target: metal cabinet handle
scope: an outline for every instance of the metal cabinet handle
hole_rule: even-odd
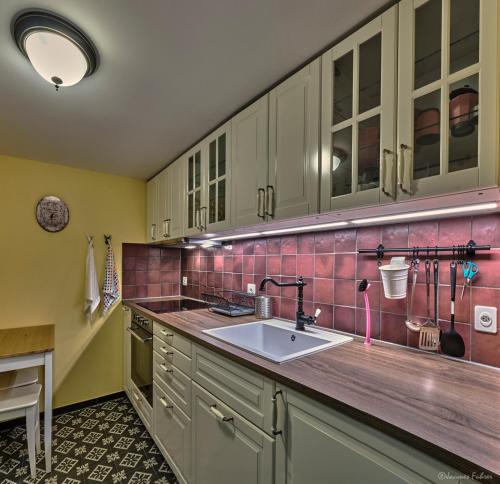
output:
[[[165,336],[167,337],[171,337],[175,336],[171,333],[168,333],[168,332],[162,329],[161,331],[160,329],[160,333]]]
[[[382,193],[394,199],[395,199],[395,194],[393,176],[393,166],[391,163],[391,169],[390,176],[389,180],[387,179],[389,174],[387,167],[387,157],[389,156],[394,157],[395,153],[388,149],[384,148],[382,153],[381,174],[381,189]]]
[[[207,208],[206,206],[202,206],[200,210],[200,230],[205,230],[207,227]],[[201,217],[201,213],[203,213],[203,217]]]
[[[164,397],[160,397],[160,401],[164,407],[165,408],[169,409],[173,409],[173,405],[172,404],[168,404]]]
[[[166,350],[168,349],[164,347],[160,347],[160,351],[165,354],[168,355],[174,355],[174,352]]]
[[[220,421],[225,422],[233,421],[235,419],[232,417],[227,417],[222,414],[216,407],[216,404],[214,404],[210,406],[211,413],[212,412]]]
[[[167,238],[168,237],[170,236],[170,223],[171,219],[165,219],[163,222],[163,237]]]
[[[161,365],[160,363],[160,367],[166,372],[169,373],[173,373],[174,371],[173,369],[169,369],[167,366],[162,363]]]
[[[273,405],[272,414],[272,426],[271,431],[273,435],[278,435],[282,434],[282,431],[277,429],[278,410],[277,405],[277,396],[283,393],[282,392],[281,390],[277,390],[273,395],[271,401]]]
[[[274,217],[274,203],[275,193],[274,188],[271,184],[266,187],[266,197],[265,210],[265,214],[271,217]]]
[[[156,224],[152,223],[151,226],[150,232],[151,238],[152,240],[156,240]]]
[[[401,190],[406,193],[412,194],[411,183],[412,185],[411,176],[413,169],[413,161],[411,155],[409,161],[404,154],[411,153],[410,147],[405,144],[400,144],[400,157],[398,165],[398,184]]]
[[[194,217],[195,227],[196,229],[201,230],[201,224],[200,219],[201,221],[201,216],[200,209],[196,209],[195,212],[195,219]]]
[[[257,216],[264,219],[265,217],[265,189],[261,187],[257,189]]]
[[[140,399],[139,395],[135,392],[133,392],[133,393],[135,400],[139,402],[140,400]]]

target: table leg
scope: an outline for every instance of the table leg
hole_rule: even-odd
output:
[[[51,456],[52,434],[52,352],[47,352],[45,355],[45,387],[44,395],[45,399],[44,410],[44,444],[46,468],[47,473],[51,473]]]

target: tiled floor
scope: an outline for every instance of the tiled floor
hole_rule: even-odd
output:
[[[44,453],[37,454],[37,475],[34,481],[30,476],[24,425],[0,431],[0,484],[42,483],[49,484],[91,484],[95,483],[132,484],[177,484],[176,478],[164,459],[127,398],[123,397],[56,416],[54,420],[53,431],[53,439],[52,474],[44,474]]]

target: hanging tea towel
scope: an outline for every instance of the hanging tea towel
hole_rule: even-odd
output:
[[[94,252],[93,237],[87,236],[88,245],[86,263],[85,299],[84,306],[84,312],[88,320],[91,320],[93,315],[100,303],[100,298],[98,281],[95,263]]]
[[[103,288],[103,314],[106,314],[109,310],[120,297],[119,282],[115,264],[113,250],[110,238],[106,240],[107,246],[107,250],[105,270],[105,276]]]

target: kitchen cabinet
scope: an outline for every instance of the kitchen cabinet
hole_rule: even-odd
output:
[[[232,484],[236,481],[240,484],[270,484],[274,482],[273,462],[274,448],[274,439],[253,425],[220,400],[196,383],[193,383],[192,397],[193,401],[193,446],[192,451],[193,481],[199,484]],[[302,482],[314,482],[308,480]]]
[[[131,384],[131,374],[130,370],[131,358],[131,336],[129,330],[131,323],[131,309],[125,306],[122,306],[123,314],[123,386],[130,399],[132,397],[130,392]]]
[[[276,466],[277,470],[276,483],[299,484],[310,482],[317,484],[328,484],[332,482],[369,482],[373,484],[434,483],[441,482],[440,473],[447,473],[446,481],[459,484],[460,472],[372,428],[285,387],[281,387],[277,400],[278,405],[277,428],[283,432],[277,438]]]
[[[168,181],[167,185],[168,189],[167,201],[168,207],[167,216],[168,220],[167,231],[167,238],[175,238],[182,237],[184,231],[185,193],[184,189],[185,183],[185,176],[184,171],[185,165],[183,156],[167,167],[168,177]]]
[[[186,184],[187,188],[186,226],[185,235],[195,235],[207,231],[218,231],[229,227],[230,222],[231,164],[231,132],[230,123],[226,123],[208,136],[187,154],[186,158],[187,170]]]
[[[376,204],[394,199],[395,194],[396,71],[397,7],[392,7],[322,55],[322,131],[321,140],[322,150],[321,173],[321,211],[328,211]]]
[[[269,100],[267,94],[235,116],[231,121],[232,143],[232,182],[231,213],[232,217],[231,226],[236,227],[253,225],[266,220],[267,216],[265,212],[265,198],[268,181],[268,150]]]
[[[160,181],[157,175],[147,183],[147,225],[146,242],[154,242],[158,240],[159,229],[158,225]]]
[[[269,95],[269,164],[268,185],[266,189],[266,213],[270,219],[283,219],[314,214],[318,211],[319,150],[320,86],[320,59],[316,59],[272,90]]]
[[[498,128],[497,111],[498,63],[497,59],[498,41],[498,2],[494,0],[404,0],[399,4],[398,109],[398,143],[399,151],[398,184],[398,198],[416,197],[498,185]]]

